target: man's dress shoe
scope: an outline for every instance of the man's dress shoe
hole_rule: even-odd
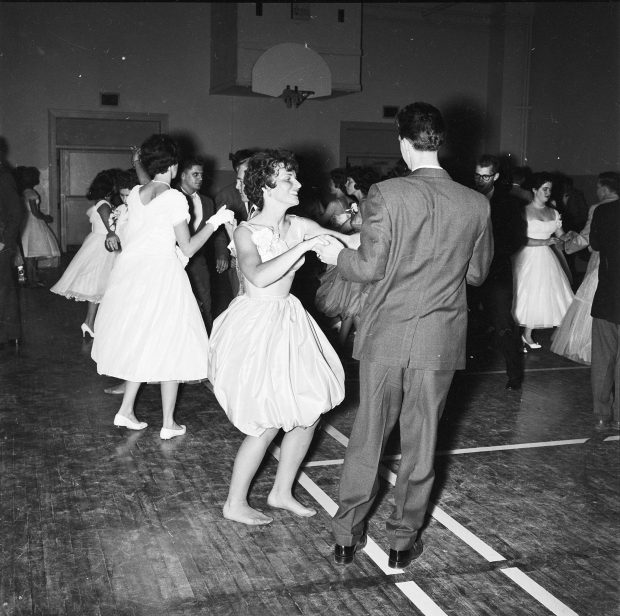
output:
[[[518,379],[509,379],[505,385],[505,389],[508,390],[516,391],[521,389],[521,381]]]
[[[356,551],[364,548],[367,542],[367,537],[365,533],[357,544],[350,546],[346,546],[338,544],[335,544],[334,551],[334,560],[336,564],[343,565],[353,562]]]
[[[390,549],[388,564],[389,568],[394,568],[401,569],[407,567],[411,562],[413,560],[419,557],[423,551],[423,544],[421,539],[417,539],[412,547],[406,550],[398,550]]]

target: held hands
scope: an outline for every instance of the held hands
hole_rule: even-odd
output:
[[[230,262],[229,264],[229,259],[226,257],[220,257],[216,259],[216,271],[219,275],[225,271],[229,268]]]
[[[120,240],[114,232],[110,231],[107,234],[105,241],[105,247],[109,252],[113,252],[121,249],[121,245]]]
[[[345,242],[348,248],[355,250],[357,250],[361,244],[361,234],[358,232],[347,236]]]
[[[234,219],[234,215],[232,211],[227,209],[225,204],[213,215],[208,219],[205,224],[210,224],[215,230],[221,225],[227,223],[231,223]]]
[[[332,265],[336,265],[337,261],[338,255],[344,247],[341,242],[330,236],[322,235],[317,238],[323,240],[312,248],[321,262]]]
[[[563,241],[558,237],[556,236],[551,236],[547,241],[547,245],[550,246],[558,244]]]

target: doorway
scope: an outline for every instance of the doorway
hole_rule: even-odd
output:
[[[131,165],[131,145],[140,145],[150,134],[167,132],[168,118],[166,114],[146,114],[95,112],[79,112],[51,110],[49,119],[50,135],[50,211],[55,211],[56,231],[59,237],[62,251],[76,250],[90,231],[90,224],[85,212],[93,204],[85,198],[91,182],[99,171],[111,168],[129,169]]]

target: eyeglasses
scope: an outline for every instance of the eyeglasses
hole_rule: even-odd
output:
[[[475,178],[485,181],[490,181],[494,176],[494,174],[487,175],[485,174],[480,174],[476,173],[474,174]]]

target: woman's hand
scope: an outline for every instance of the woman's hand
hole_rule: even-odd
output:
[[[361,243],[361,235],[359,232],[346,236],[345,242],[346,246],[351,249],[356,250],[358,249]]]
[[[208,219],[205,224],[210,224],[216,230],[220,225],[228,223],[231,224],[234,219],[234,214],[231,210],[227,209],[226,205],[223,205],[219,210]]]
[[[549,246],[555,245],[561,242],[562,241],[559,237],[555,236],[551,236],[546,242],[546,245]]]
[[[113,252],[121,249],[120,239],[118,237],[113,231],[107,233],[105,241],[105,247],[109,252]]]

